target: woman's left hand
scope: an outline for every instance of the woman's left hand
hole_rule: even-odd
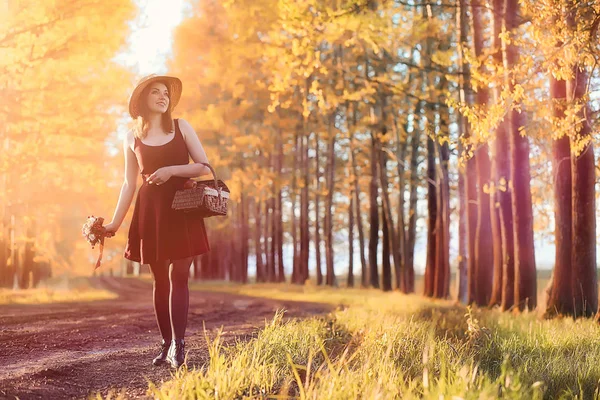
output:
[[[153,173],[149,176],[147,180],[149,184],[153,184],[160,185],[164,183],[170,179],[173,176],[172,171],[170,167],[163,167],[158,169]]]

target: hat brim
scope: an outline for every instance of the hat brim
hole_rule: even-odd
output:
[[[182,91],[182,83],[180,79],[176,77],[163,75],[150,75],[140,80],[131,94],[129,101],[129,112],[132,118],[136,118],[140,115],[139,110],[139,103],[140,97],[144,89],[151,83],[158,81],[165,83],[169,92],[169,109],[173,110],[180,100]]]

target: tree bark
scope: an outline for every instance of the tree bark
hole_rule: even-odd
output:
[[[308,269],[310,237],[309,228],[309,173],[308,150],[309,133],[307,117],[303,118],[303,131],[300,139],[301,143],[301,170],[302,176],[301,199],[300,232],[300,269],[301,273],[300,278],[300,283],[304,283],[309,277]],[[308,93],[309,83],[309,78],[306,81],[306,94]]]
[[[459,215],[459,263],[458,268],[457,291],[458,300],[463,303],[468,303],[468,271],[474,270],[474,251],[476,220],[476,171],[474,158],[470,153],[473,147],[469,144],[470,138],[470,128],[467,118],[460,112],[458,116],[459,137],[459,155],[463,160],[464,166],[460,172],[458,185],[460,214]],[[462,49],[458,52],[461,75],[459,77],[459,97],[462,104],[472,106],[472,93],[470,83],[470,67],[464,56]],[[458,0],[459,9],[456,13],[460,42],[464,47],[468,45],[468,21],[466,0]]]
[[[382,217],[382,291],[391,291],[392,289],[391,264],[390,261],[390,231],[388,221],[384,214]]]
[[[406,251],[407,251],[406,262],[406,266],[408,278],[407,285],[407,293],[414,293],[415,276],[414,269],[414,252],[416,240],[416,223],[418,215],[417,212],[417,191],[419,184],[418,168],[419,164],[420,130],[416,126],[411,137],[411,157],[410,166],[411,170],[410,179],[409,210],[408,215],[409,215]],[[417,119],[420,112],[415,112],[415,120],[419,120]]]
[[[335,149],[334,151],[336,137],[333,128],[334,113],[329,117],[328,126],[328,156],[327,179],[326,214],[325,212],[325,231],[326,253],[326,270],[327,268],[326,284],[330,286],[337,286],[337,282],[334,269],[333,235],[333,194],[335,186]]]
[[[263,282],[267,281],[265,265],[263,259],[264,253],[262,243],[262,202],[259,198],[255,202],[255,226],[254,230],[255,234],[254,240],[255,244],[256,272],[256,282]]]
[[[240,198],[240,202],[239,206],[240,210],[241,239],[239,251],[240,251],[240,262],[237,267],[236,276],[236,280],[243,283],[247,282],[247,276],[249,252],[249,244],[250,236],[248,224],[249,215],[248,210],[248,196],[242,192]]]
[[[275,265],[274,260],[275,244],[273,239],[274,235],[273,229],[274,227],[274,210],[273,193],[270,192],[266,201],[265,202],[265,227],[264,231],[265,245],[266,269],[268,282],[275,282],[276,278]],[[272,161],[272,154],[269,154],[267,158],[267,165],[269,169],[271,169]]]
[[[487,144],[483,144],[476,150],[477,186],[477,201],[478,205],[477,214],[477,223],[475,235],[475,244],[473,266],[475,270],[468,273],[469,280],[468,287],[468,302],[484,306],[489,303],[492,283],[493,259],[491,250],[493,246],[491,226],[490,207],[490,194],[485,192],[484,188],[490,181],[490,162]],[[477,57],[481,57],[483,50],[484,36],[482,26],[482,9],[481,0],[472,0],[471,7],[474,52]],[[476,101],[479,106],[485,107],[489,99],[489,93],[486,87],[478,89]],[[480,73],[484,73],[482,65]]]
[[[427,171],[428,193],[427,198],[428,212],[427,246],[426,265],[424,281],[424,295],[430,297],[434,296],[434,282],[437,253],[436,239],[437,205],[436,171],[435,160],[435,144],[429,136],[427,139]]]
[[[353,191],[351,191],[350,195],[348,211],[348,218],[349,224],[348,228],[349,234],[349,260],[347,282],[347,287],[354,287],[354,226],[353,195]]]
[[[571,170],[571,150],[568,136],[564,136],[553,141],[552,146],[553,155],[554,197],[555,237],[555,264],[550,285],[548,289],[548,298],[546,308],[545,317],[549,318],[559,315],[574,315],[573,298],[571,287],[572,273],[571,259],[572,243],[572,202],[571,193],[572,189]],[[566,81],[551,77],[550,87],[551,97],[553,101],[553,117],[563,120],[566,101]]]
[[[319,140],[319,133],[317,129],[315,132],[315,173],[316,177],[315,204],[315,218],[314,222],[315,226],[314,231],[315,250],[316,260],[316,267],[317,285],[323,285],[323,276],[321,258],[321,247],[320,224],[320,206],[321,186],[320,181]]]
[[[450,207],[449,203],[450,199],[449,178],[449,133],[448,129],[449,123],[449,115],[447,111],[439,110],[440,130],[439,139],[442,143],[436,143],[439,162],[438,171],[437,200],[438,208],[436,229],[437,253],[436,266],[434,280],[434,297],[439,298],[445,298],[449,297],[450,272],[449,257],[449,241]],[[442,76],[440,85],[442,94],[447,90],[447,80]]]
[[[7,282],[8,270],[7,266],[8,254],[8,242],[5,237],[5,228],[3,224],[0,224],[0,230],[1,228],[0,235],[0,251],[0,287],[7,287]]]
[[[383,241],[384,245],[388,239],[388,256],[390,251],[394,261],[395,273],[399,279],[402,275],[402,270],[403,270],[399,253],[399,246],[397,242],[396,234],[394,226],[388,190],[387,163],[387,154],[383,148],[383,143],[380,143],[379,155],[378,172],[381,190],[382,206],[382,217],[387,223],[386,227],[387,231],[387,239],[384,237]],[[387,130],[385,126],[382,127],[382,135],[386,134]],[[385,113],[382,113],[382,124],[385,119]],[[386,279],[385,272],[382,278]],[[387,290],[384,281],[384,290]],[[383,265],[385,266],[385,261]]]
[[[509,121],[505,118],[499,122],[491,148],[491,172],[492,190],[490,195],[491,207],[490,211],[494,253],[494,280],[490,305],[500,304],[502,310],[506,310],[512,307],[514,303],[514,244],[512,205],[512,188],[510,182],[510,142]],[[504,0],[493,0],[493,26],[492,49],[496,65],[500,66],[503,62],[502,44],[500,36],[502,29],[504,10]],[[497,86],[493,90],[495,104],[501,104],[501,88]],[[499,219],[494,215],[497,211]]]
[[[284,236],[283,234],[284,230],[283,223],[282,200],[281,177],[283,173],[282,169],[284,153],[283,152],[283,142],[280,134],[277,138],[278,155],[277,160],[276,197],[275,208],[276,206],[275,215],[277,223],[277,244],[276,244],[278,260],[278,267],[277,282],[286,282],[283,258],[283,240]]]
[[[596,255],[595,179],[595,167],[594,152],[591,137],[590,111],[589,103],[585,102],[583,109],[578,113],[580,125],[574,127],[576,132],[571,138],[572,220],[572,251],[571,255],[572,275],[572,293],[574,301],[574,311],[575,317],[591,317],[598,309],[598,293]],[[568,99],[570,103],[583,101],[589,76],[585,69],[580,70],[578,65],[574,65],[574,78],[567,80],[566,87]],[[574,144],[582,141],[589,141],[579,154],[573,154]]]
[[[423,53],[422,64],[426,70],[424,79],[426,83],[426,91],[429,101],[425,110],[425,128],[427,135],[427,166],[428,188],[428,213],[427,252],[425,274],[424,295],[431,297],[435,295],[435,285],[436,271],[440,257],[438,242],[441,233],[438,209],[440,199],[437,194],[439,186],[439,182],[436,171],[436,144],[434,140],[436,134],[434,108],[435,101],[434,99],[435,95],[432,90],[435,84],[435,78],[433,78],[431,72],[433,48],[433,37],[428,36],[424,43],[425,48]],[[427,3],[423,8],[423,17],[431,21],[433,17],[430,5]]]
[[[362,287],[369,287],[369,282],[368,269],[365,254],[365,244],[364,231],[362,221],[362,217],[360,195],[360,186],[358,180],[357,164],[355,154],[355,143],[354,128],[356,125],[356,106],[353,102],[352,113],[352,127],[348,127],[350,138],[350,143],[349,152],[351,163],[351,167],[354,190],[354,199],[357,229],[359,238],[359,250],[361,265],[361,283]]]
[[[277,250],[277,225],[275,205],[275,193],[274,190],[271,194],[271,198],[268,200],[270,212],[269,215],[269,223],[270,225],[269,230],[270,244],[268,256],[268,264],[270,268],[270,277],[272,282],[277,282],[276,256]]]
[[[370,282],[372,287],[379,288],[378,259],[377,255],[379,234],[379,217],[378,194],[378,184],[377,173],[378,169],[377,165],[378,161],[378,155],[379,149],[378,140],[372,133],[371,137],[372,141],[371,152],[371,171],[370,194],[369,198],[370,202],[370,226],[369,249],[369,262]]]
[[[514,242],[514,268],[515,278],[514,301],[519,310],[534,309],[537,305],[537,280],[535,258],[533,230],[533,215],[530,182],[529,144],[527,136],[522,136],[520,130],[524,125],[524,114],[513,108],[509,112],[509,135],[510,153],[512,157],[510,170],[512,214]],[[514,32],[518,26],[517,16],[519,9],[518,0],[505,0],[505,7],[504,18],[507,32]],[[519,48],[512,42],[505,45],[504,60],[505,71],[509,71],[519,63]],[[505,84],[512,89],[518,77],[505,72]]]
[[[401,264],[401,271],[397,271],[396,280],[396,287],[405,293],[408,293],[408,285],[409,275],[406,266],[406,250],[407,242],[405,214],[405,192],[406,188],[405,175],[405,162],[408,144],[408,121],[404,128],[405,136],[402,140],[397,123],[397,119],[394,115],[394,126],[396,141],[397,170],[399,182],[398,204],[397,233],[397,242],[399,254],[399,260]]]
[[[294,144],[293,160],[291,192],[290,194],[292,206],[291,209],[292,233],[293,257],[292,283],[300,284],[299,258],[298,243],[299,245],[298,234],[298,222],[295,214],[297,199],[297,182],[298,160],[298,156],[300,153],[298,144],[299,140],[298,132],[296,131],[294,138]]]

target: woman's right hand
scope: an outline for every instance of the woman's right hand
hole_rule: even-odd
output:
[[[110,222],[110,223],[104,226],[104,228],[107,234],[106,233],[106,237],[114,237],[119,228],[119,226],[113,222]]]

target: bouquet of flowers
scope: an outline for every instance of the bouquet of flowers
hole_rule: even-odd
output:
[[[106,231],[102,225],[105,219],[101,217],[96,217],[92,216],[88,216],[88,218],[82,229],[82,233],[85,238],[91,245],[93,249],[96,244],[100,243],[100,253],[97,261],[95,267],[96,270],[100,265],[102,257],[104,242],[105,237],[110,237],[114,236],[114,233]]]

